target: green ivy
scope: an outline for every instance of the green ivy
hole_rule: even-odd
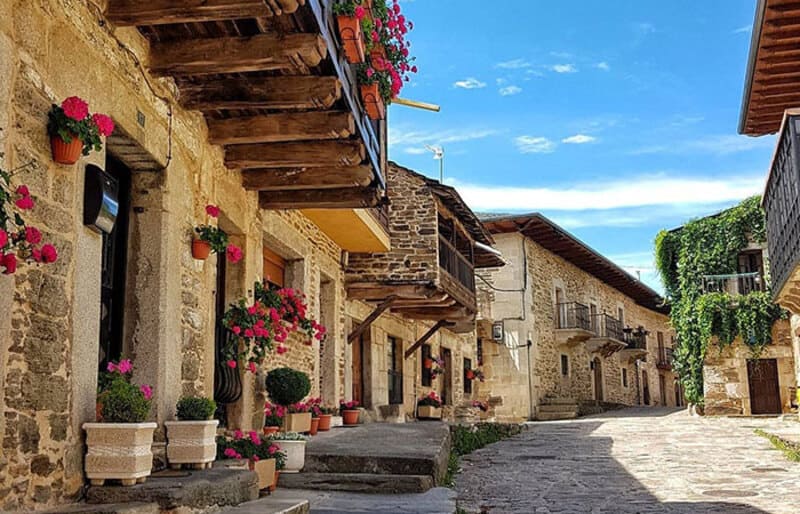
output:
[[[754,196],[734,207],[716,215],[691,221],[677,230],[660,232],[655,241],[656,265],[664,286],[671,313],[672,324],[677,336],[673,366],[685,388],[687,400],[696,404],[703,404],[703,365],[711,338],[716,337],[721,348],[731,344],[739,335],[757,356],[771,341],[771,326],[784,312],[771,301],[770,294],[766,292],[755,292],[734,298],[726,293],[703,293],[703,276],[708,275],[731,274],[737,273],[738,256],[751,242],[764,243],[766,239],[765,217],[760,205],[760,197]]]

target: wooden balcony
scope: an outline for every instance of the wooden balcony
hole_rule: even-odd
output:
[[[587,350],[591,353],[599,353],[605,356],[609,356],[621,350],[626,347],[623,325],[621,321],[607,314],[597,314],[593,321],[593,326],[597,332],[585,342]]]
[[[557,343],[564,345],[568,347],[574,346],[596,336],[589,307],[577,302],[565,302],[556,305],[556,327],[555,334]]]
[[[134,26],[150,41],[149,71],[156,75],[173,77],[180,92],[180,100],[186,108],[202,111],[208,123],[210,142],[224,147],[227,167],[242,170],[244,188],[260,192],[260,206],[265,209],[356,209],[376,206],[385,191],[386,123],[370,121],[359,99],[354,67],[348,64],[339,48],[332,9],[333,0],[149,0],[109,0],[105,17],[116,26]]]

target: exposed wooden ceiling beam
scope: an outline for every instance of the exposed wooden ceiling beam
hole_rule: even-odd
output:
[[[270,17],[275,14],[264,0],[109,0],[106,12],[106,19],[119,26],[136,26],[199,22],[264,17]]]
[[[423,308],[405,309],[396,309],[405,317],[413,319],[436,320],[443,320],[452,321],[462,319],[468,319],[474,316],[476,313],[465,307],[460,306],[456,307],[441,308],[437,309],[433,308],[427,309]]]
[[[365,156],[365,149],[363,143],[356,141],[324,141],[318,142],[265,143],[234,145],[226,147],[225,161],[227,166],[233,168],[286,168],[354,166],[361,164]]]
[[[243,186],[248,190],[261,191],[287,189],[340,188],[360,186],[365,187],[371,183],[373,175],[371,167],[365,166],[355,166],[353,167],[331,168],[299,168],[259,169],[247,170],[243,172]]]
[[[344,209],[376,207],[380,201],[380,192],[374,188],[340,188],[336,189],[316,189],[260,192],[259,197],[260,208],[273,210],[284,209],[335,209],[339,208]]]
[[[170,75],[197,75],[221,73],[230,73],[312,67],[318,65],[327,54],[327,47],[323,38],[319,34],[301,33],[281,35],[273,34],[261,34],[248,37],[228,37],[182,40],[154,43],[151,47],[151,57],[150,68],[154,73]]]
[[[354,116],[350,113],[333,111],[295,113],[290,112],[223,119],[208,119],[210,142],[217,144],[270,143],[308,140],[318,140],[347,138],[355,132]]]
[[[254,79],[242,78],[218,79],[194,84],[182,84],[181,89],[181,101],[187,108],[205,111],[243,109],[329,109],[341,96],[341,83],[337,78],[328,76],[321,77],[313,76],[277,76]]]
[[[348,344],[352,343],[368,329],[374,321],[378,319],[385,311],[391,307],[393,303],[397,300],[397,296],[390,296],[383,302],[358,325],[348,336]]]
[[[377,301],[382,300],[391,295],[395,295],[404,299],[421,298],[430,298],[438,294],[439,290],[430,283],[420,284],[385,283],[373,282],[357,282],[347,285],[347,292],[348,298],[367,301]]]

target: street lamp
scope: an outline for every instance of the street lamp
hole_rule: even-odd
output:
[[[439,161],[439,167],[440,183],[443,183],[443,175],[444,153],[444,148],[441,146],[435,146],[425,145],[425,148],[433,153],[433,159]]]

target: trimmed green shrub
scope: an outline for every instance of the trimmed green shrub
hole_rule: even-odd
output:
[[[209,398],[201,397],[183,397],[177,402],[176,409],[177,418],[181,421],[203,421],[211,419],[217,407],[215,402]]]
[[[311,384],[308,375],[300,371],[285,367],[273,370],[268,373],[265,380],[266,389],[271,400],[279,405],[288,406],[299,402],[308,395],[311,389]]]
[[[99,398],[102,404],[102,412],[103,422],[112,423],[140,423],[146,420],[150,410],[150,400],[146,399],[145,395],[140,388],[121,379],[118,379],[113,381],[106,391]]]

